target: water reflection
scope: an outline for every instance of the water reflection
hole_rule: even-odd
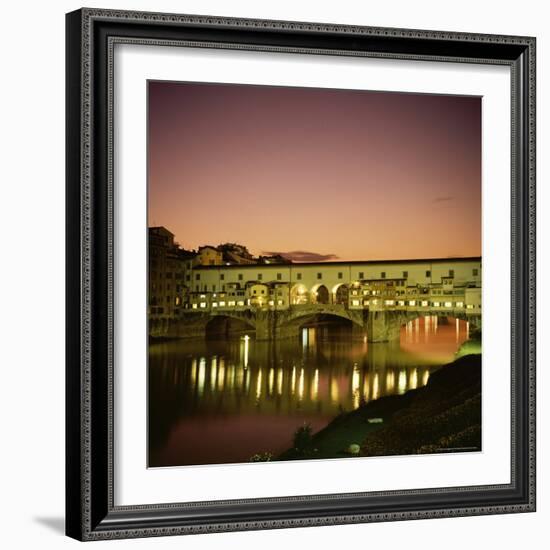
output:
[[[263,451],[281,452],[290,446],[293,431],[306,421],[317,431],[342,410],[350,410],[385,395],[399,394],[426,384],[431,370],[436,366],[451,360],[457,348],[467,337],[468,328],[465,322],[452,319],[446,321],[433,317],[416,320],[402,328],[400,343],[369,344],[352,340],[350,328],[339,325],[327,325],[304,328],[300,339],[258,342],[247,334],[233,340],[175,341],[151,345],[149,355],[150,451],[149,462],[151,466],[160,466],[238,462],[247,461],[254,453]]]

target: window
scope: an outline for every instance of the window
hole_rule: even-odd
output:
[[[360,301],[358,300],[352,300],[352,306],[356,306],[354,307],[360,306]]]
[[[429,278],[431,277],[431,271],[429,270],[427,270],[425,274],[426,277]]]
[[[169,279],[171,279],[173,275],[172,272],[167,272],[166,274],[166,278]]]
[[[171,298],[170,296],[166,296],[166,302],[169,303],[171,302]]]
[[[216,285],[212,285],[212,291],[215,292],[216,292]]]
[[[297,280],[301,280],[302,279],[302,275],[301,273],[297,273]]]
[[[338,272],[338,279],[342,279],[343,278],[343,274],[342,272]]]
[[[277,273],[277,280],[282,280],[282,275],[281,273]]]
[[[404,279],[408,278],[408,271],[403,271],[403,277]]]
[[[220,274],[220,280],[221,280],[223,281],[225,277],[225,276],[224,274]]]
[[[472,272],[473,276],[476,277],[477,277],[479,272],[478,269],[473,269]]]
[[[262,274],[258,274],[257,278],[258,280],[262,280],[262,276],[263,278]]]
[[[241,281],[243,280],[243,276],[242,274],[238,274],[238,280]]]
[[[322,273],[317,273],[317,279],[322,279]]]
[[[197,281],[201,280],[200,279],[200,274],[196,274],[195,279]]]
[[[450,269],[452,270],[449,270],[449,277],[453,278],[454,276],[454,270]]]
[[[361,279],[365,278],[364,277],[364,272],[359,272],[358,274],[358,278]]]
[[[257,290],[255,288],[253,291],[253,294],[257,294]]]
[[[384,279],[386,278],[386,272],[381,272],[381,278]]]
[[[190,280],[190,276],[191,275],[187,274],[185,279],[186,279],[187,282],[191,281]]]

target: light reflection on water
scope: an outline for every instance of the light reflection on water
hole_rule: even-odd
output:
[[[415,320],[401,329],[401,342],[373,344],[352,340],[350,330],[340,325],[327,325],[304,328],[299,339],[257,342],[249,334],[229,340],[179,340],[151,345],[149,350],[150,466],[160,466],[244,462],[257,452],[269,451],[276,454],[291,446],[293,432],[306,421],[317,431],[343,410],[350,410],[385,395],[400,394],[426,384],[432,369],[452,359],[457,349],[467,338],[468,328],[466,322],[450,319],[446,322],[433,317]]]

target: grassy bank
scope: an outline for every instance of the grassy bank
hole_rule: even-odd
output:
[[[295,446],[282,454],[274,460],[289,460],[319,458],[338,458],[350,456],[381,456],[476,450],[481,450],[481,354],[463,355],[432,373],[425,387],[409,391],[402,395],[388,396],[363,405],[351,412],[341,414],[319,432],[311,434],[305,426],[295,435]],[[382,419],[380,423],[373,423],[371,419]]]

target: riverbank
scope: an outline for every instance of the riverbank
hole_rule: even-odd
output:
[[[426,386],[398,395],[384,397],[363,405],[351,412],[343,412],[319,432],[312,434],[304,427],[298,430],[294,440],[295,446],[278,456],[275,460],[288,460],[322,458],[340,458],[352,456],[382,456],[481,450],[481,354],[469,354],[461,356],[432,373]]]

